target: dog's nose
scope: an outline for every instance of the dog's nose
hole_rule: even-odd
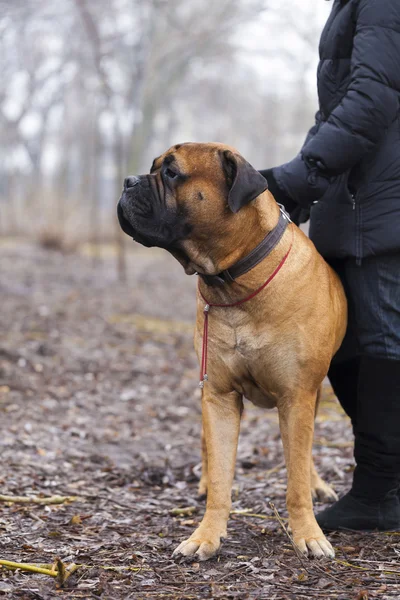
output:
[[[133,187],[138,183],[139,179],[138,177],[134,176],[129,176],[131,177],[127,177],[124,182],[124,188],[127,189]]]

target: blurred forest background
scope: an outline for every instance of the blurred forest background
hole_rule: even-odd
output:
[[[124,272],[124,239],[115,219],[115,207],[125,175],[148,171],[153,158],[172,144],[185,141],[220,141],[236,146],[257,169],[273,166],[294,156],[313,121],[316,105],[315,74],[318,38],[331,4],[319,0],[121,0],[0,0],[0,234],[4,236],[29,236],[45,243],[73,248],[78,243],[118,242],[120,275]]]

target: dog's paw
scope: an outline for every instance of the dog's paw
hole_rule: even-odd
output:
[[[294,542],[300,552],[306,556],[311,556],[315,558],[321,558],[325,557],[330,558],[334,558],[335,554],[334,550],[331,544],[322,533],[319,535],[308,537],[294,537]]]
[[[202,529],[201,525],[188,539],[183,541],[175,550],[173,553],[173,557],[178,558],[179,556],[188,557],[193,556],[199,560],[204,561],[209,559],[216,555],[220,547],[221,539],[224,536],[217,535],[212,531],[206,529]]]
[[[311,490],[313,501],[317,501],[318,500],[322,502],[328,503],[332,503],[338,500],[338,496],[331,486],[326,483],[326,482],[319,477],[312,484]]]

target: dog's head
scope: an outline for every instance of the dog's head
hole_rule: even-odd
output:
[[[122,229],[136,241],[146,246],[156,246],[167,249],[182,263],[188,275],[196,271],[211,273],[217,268],[212,259],[212,247],[217,249],[234,241],[234,234],[238,235],[243,223],[245,208],[267,188],[267,182],[235,149],[217,143],[186,143],[174,146],[154,160],[149,174],[126,178],[121,198],[118,204],[118,216]]]

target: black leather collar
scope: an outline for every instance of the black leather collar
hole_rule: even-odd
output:
[[[267,234],[266,236],[248,255],[241,259],[231,267],[223,271],[216,275],[207,275],[199,273],[198,274],[208,286],[221,286],[227,283],[231,283],[237,278],[249,271],[253,268],[269,255],[279,242],[283,235],[287,226],[291,220],[283,205],[279,204],[280,214],[278,222],[274,229]]]

